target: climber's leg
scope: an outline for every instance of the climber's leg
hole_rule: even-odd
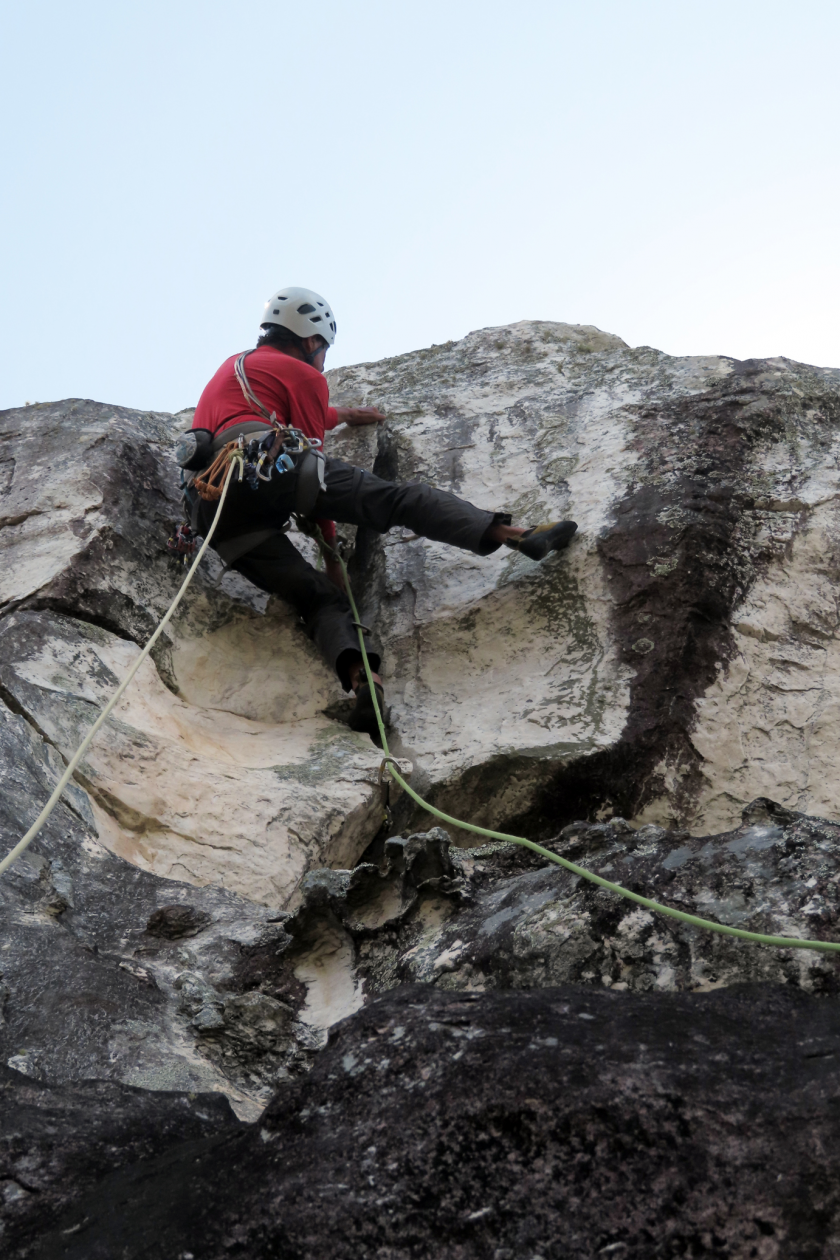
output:
[[[311,637],[327,661],[335,670],[345,690],[357,689],[362,658],[348,598],[324,574],[315,570],[304,558],[284,534],[277,534],[248,552],[234,563],[233,567],[262,590],[277,595],[292,606],[303,619]],[[366,638],[366,646],[373,671],[378,671],[381,656]]]
[[[494,525],[510,525],[511,515],[483,510],[452,494],[422,483],[395,483],[386,481],[373,474],[335,459],[327,458],[325,471],[326,489],[318,498],[313,515],[347,523],[365,526],[383,534],[398,524],[426,538],[463,548],[479,555],[488,555],[497,550],[501,542],[487,536]]]
[[[327,458],[325,474],[326,487],[317,500],[315,515],[367,527],[383,534],[398,524],[423,537],[463,548],[481,556],[489,555],[504,543],[536,560],[541,559],[551,550],[558,550],[567,545],[577,528],[573,522],[560,522],[530,530],[512,526],[510,514],[483,510],[456,496],[423,483],[393,483],[340,461]]]

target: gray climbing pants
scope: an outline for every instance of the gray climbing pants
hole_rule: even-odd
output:
[[[420,483],[393,483],[339,460],[327,458],[325,472],[326,489],[319,495],[312,516],[359,526],[383,534],[395,526],[402,526],[423,537],[453,545],[482,556],[492,554],[500,544],[486,540],[486,532],[495,524],[511,522],[508,514],[482,510],[448,492]],[[297,611],[325,659],[335,669],[345,690],[350,690],[349,667],[359,656],[359,644],[348,599],[325,574],[314,569],[283,533],[275,534],[236,560],[231,566],[262,590],[279,596]],[[366,637],[372,669],[379,669],[380,655]],[[288,518],[288,512],[276,522],[280,528]]]

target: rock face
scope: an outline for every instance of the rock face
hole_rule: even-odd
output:
[[[310,1260],[408,1260],[415,1257],[574,1260],[616,1255],[632,1260],[664,1260],[676,1256],[811,1258],[836,1256],[840,1216],[838,1181],[840,1015],[836,1004],[787,991],[738,989],[703,995],[618,994],[568,987],[527,994],[453,994],[424,985],[403,987],[339,1026],[309,1077],[281,1092],[257,1125],[175,1145],[102,1179],[91,1192],[82,1175],[70,1182],[75,1200],[35,1246],[17,1252],[31,1260],[110,1260],[114,1257],[181,1257]],[[67,1129],[59,1125],[53,1143],[60,1151]]]
[[[147,661],[103,737],[93,744],[78,779],[88,792],[92,826],[104,845],[141,868],[199,885],[218,884],[274,908],[285,905],[308,866],[351,863],[381,824],[376,755],[369,742],[321,712],[342,693],[287,609],[267,608],[258,591],[235,578],[215,586],[222,567],[215,559],[190,590],[183,615],[153,664]],[[147,415],[84,401],[3,413],[0,433],[9,482],[0,502],[0,600],[0,697],[67,760],[170,602],[184,573],[168,559],[162,544],[180,512],[171,437],[192,419]]]
[[[332,397],[341,404],[376,401],[391,417],[385,433],[358,431],[357,444],[385,475],[429,480],[526,523],[570,515],[581,528],[568,553],[536,567],[512,552],[479,562],[427,541],[366,539],[367,615],[384,633],[397,747],[411,758],[436,804],[485,824],[544,830],[598,812],[708,832],[733,826],[747,802],[764,794],[796,809],[836,816],[840,802],[833,758],[837,739],[836,694],[840,372],[778,360],[739,362],[721,357],[676,359],[585,327],[525,323],[472,334],[459,343],[331,374]]]
[[[54,1087],[34,1081],[17,1071],[0,1066],[0,1096],[2,1103],[0,1126],[0,1190],[3,1200],[1,1236],[5,1256],[21,1248],[25,1255],[33,1238],[50,1229],[66,1210],[71,1210],[80,1195],[94,1188],[103,1177],[139,1161],[155,1160],[169,1149],[244,1129],[219,1094],[154,1093],[101,1080]]]
[[[472,848],[469,833],[438,828],[392,787],[383,800],[379,749],[347,727],[348,702],[290,612],[208,558],[167,634],[99,737],[36,843],[1,879],[0,1054],[10,1109],[0,1154],[4,1254],[88,1256],[489,1256],[840,1256],[833,1157],[838,965],[835,954],[755,948],[653,915],[511,845]],[[381,405],[388,425],[331,434],[330,452],[395,479],[423,478],[526,523],[571,516],[581,528],[569,550],[536,566],[506,549],[484,560],[394,531],[385,537],[341,527],[355,589],[383,648],[393,747],[418,790],[453,815],[527,836],[608,878],[695,914],[764,933],[838,940],[840,869],[835,573],[840,565],[840,373],[781,360],[675,359],[588,328],[529,322],[329,376],[334,403]],[[179,511],[172,443],[192,419],[74,401],[0,413],[0,840],[7,851],[36,816],[70,755],[169,604],[182,577],[162,546]],[[205,1205],[222,1163],[231,1176],[212,1222]]]

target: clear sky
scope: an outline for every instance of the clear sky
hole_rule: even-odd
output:
[[[284,283],[312,286],[333,303],[339,334],[327,366],[375,359],[460,337],[473,329],[529,318],[585,323],[676,354],[780,355],[840,367],[838,185],[840,6],[836,0],[574,0],[362,0],[290,2],[241,0],[7,0],[0,10],[3,115],[1,407],[74,396],[168,411],[192,405],[222,358],[254,343],[265,298]]]

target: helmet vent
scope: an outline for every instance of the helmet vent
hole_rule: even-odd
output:
[[[279,314],[279,310],[278,308],[274,308],[272,313],[276,315]]]
[[[298,314],[309,314],[315,311],[316,308],[310,303],[305,303],[297,308]]]
[[[310,320],[311,323],[321,322],[322,318],[320,315],[313,315]]]

